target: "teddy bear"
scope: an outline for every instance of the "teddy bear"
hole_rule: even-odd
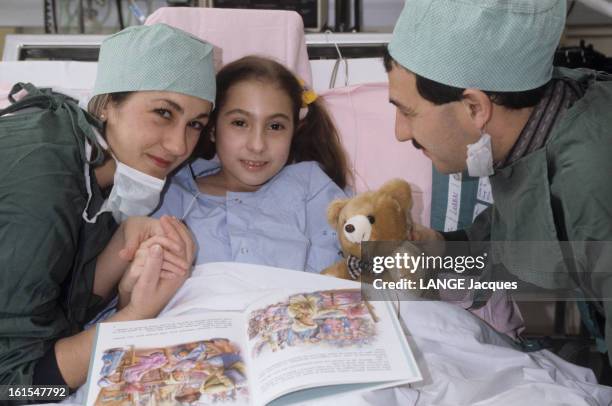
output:
[[[351,198],[335,200],[328,206],[327,218],[330,225],[336,229],[344,259],[323,270],[323,274],[351,280],[358,280],[363,266],[361,259],[361,242],[370,241],[402,241],[409,240],[413,224],[410,212],[412,205],[411,187],[408,182],[400,179],[394,179],[385,183],[377,190],[364,192]]]

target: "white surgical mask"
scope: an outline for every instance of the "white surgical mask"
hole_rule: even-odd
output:
[[[132,216],[146,216],[152,213],[159,203],[161,193],[166,180],[159,179],[130,167],[116,160],[116,167],[113,186],[109,196],[102,206],[103,211],[111,211],[114,218],[119,223]]]
[[[489,134],[483,131],[480,138],[476,143],[467,145],[467,166],[469,175],[475,177],[491,176],[494,172],[493,165],[493,160],[491,144],[491,138]]]
[[[99,214],[109,211],[111,212],[115,220],[119,223],[131,216],[145,216],[150,214],[159,205],[160,195],[165,183],[165,179],[159,179],[132,168],[120,162],[115,158],[116,164],[113,186],[109,196],[103,203],[100,209],[93,217],[89,218],[87,212],[91,198],[91,189],[89,171],[89,164],[85,163],[85,170],[86,186],[88,193],[88,202],[82,214],[83,219],[89,223],[95,223]],[[92,147],[86,140],[86,157],[91,160]],[[96,135],[103,148],[107,149],[107,145],[96,131]]]

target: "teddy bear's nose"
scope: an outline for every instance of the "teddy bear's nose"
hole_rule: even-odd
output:
[[[349,233],[353,233],[355,231],[355,227],[351,224],[347,224],[345,227],[345,231]]]

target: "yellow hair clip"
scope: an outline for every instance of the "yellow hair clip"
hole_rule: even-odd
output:
[[[302,94],[302,106],[303,108],[314,102],[318,97],[318,96],[314,90],[306,88],[305,83],[302,79],[298,79],[298,80],[301,85],[303,89]]]
[[[314,102],[318,97],[318,96],[313,90],[309,89],[304,89],[303,93],[302,94],[302,107],[306,107],[310,104]]]

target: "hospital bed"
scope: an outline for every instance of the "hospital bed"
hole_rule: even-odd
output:
[[[266,54],[282,61],[313,87],[326,102],[339,128],[342,143],[348,154],[357,192],[375,188],[390,178],[401,177],[412,183],[415,205],[411,213],[416,221],[429,226],[432,206],[432,163],[409,144],[398,144],[394,137],[395,110],[388,102],[386,75],[378,58],[348,60],[348,77],[343,66],[339,66],[334,88],[329,86],[335,61],[309,61],[300,19],[296,14],[288,12],[241,11],[228,17],[227,10],[203,9],[161,9],[150,17],[148,22],[163,22],[175,25],[209,41],[217,47],[216,59],[219,65],[251,53]],[[593,372],[568,363],[546,350],[529,353],[519,351],[489,325],[500,327],[508,320],[500,320],[493,305],[482,309],[479,314],[488,324],[458,306],[445,303],[408,301],[399,303],[399,313],[425,379],[418,384],[347,397],[322,400],[319,404],[442,405],[514,405],[522,403],[544,405],[612,405],[612,388],[597,385]],[[250,297],[245,292],[264,288],[309,287],[317,288],[332,281],[319,276],[292,272],[289,277],[278,277],[279,270],[243,264],[209,264],[197,269],[162,315],[173,315],[199,309],[228,309],[231,305],[221,299],[232,293],[234,297]],[[74,96],[84,104],[93,85],[96,67],[95,62],[39,61],[22,62],[0,61],[0,106],[7,104],[6,95],[11,85],[18,81],[29,81],[39,86],[49,86]],[[66,401],[78,404],[84,399],[82,390]],[[242,26],[240,38],[229,29]],[[236,302],[231,306],[245,306],[244,302]],[[503,305],[504,299],[499,297],[499,306]]]
[[[598,385],[591,371],[568,363],[546,350],[530,353],[519,352],[504,337],[472,314],[452,304],[429,301],[402,301],[394,304],[424,379],[414,384],[368,392],[343,394],[312,401],[307,405],[326,406],[348,405],[411,406],[431,405],[442,406],[506,406],[527,405],[550,406],[582,406],[609,405],[612,400],[612,388]],[[247,304],[276,289],[320,290],[322,286],[329,289],[344,287],[346,282],[323,276],[255,265],[230,263],[211,263],[198,267],[159,317],[168,317],[220,310],[230,311],[243,310]],[[86,392],[83,387],[68,402],[72,404],[82,404]]]

